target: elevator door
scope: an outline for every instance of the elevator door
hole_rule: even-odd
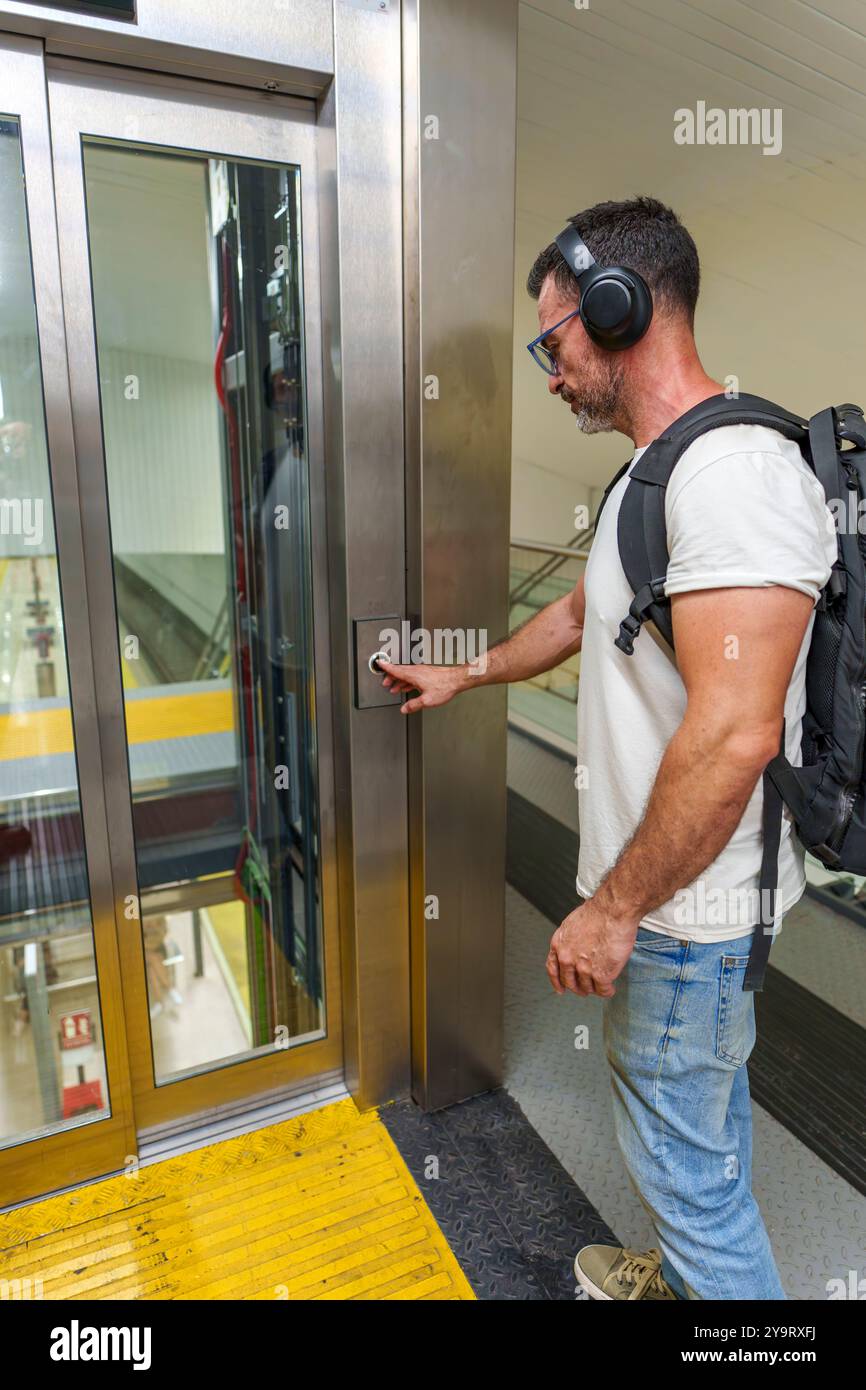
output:
[[[0,39],[0,601],[0,1206],[123,1166],[135,1143],[99,744],[64,331],[42,49],[32,40],[3,35]]]
[[[329,765],[329,712],[315,680],[328,659],[324,533],[315,112],[311,104],[60,62],[47,71],[66,334],[116,921],[135,1123],[140,1132],[338,1073],[341,1061],[331,793],[322,769]]]

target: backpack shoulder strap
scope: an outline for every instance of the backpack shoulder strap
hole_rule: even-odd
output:
[[[618,516],[618,541],[621,563],[635,597],[614,642],[627,656],[633,653],[633,643],[644,621],[650,619],[673,649],[673,635],[669,602],[664,591],[669,558],[665,514],[666,488],[678,459],[697,438],[712,429],[731,424],[756,424],[770,427],[798,443],[808,440],[808,425],[804,419],[761,397],[743,394],[732,400],[720,394],[703,401],[673,422],[646,450],[632,470]]]
[[[633,456],[623,464],[611,480],[605,489],[597,510],[593,525],[593,533],[597,531],[599,520],[605,505],[613,489],[631,465]]]

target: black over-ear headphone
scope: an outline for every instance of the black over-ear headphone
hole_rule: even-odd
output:
[[[579,314],[588,336],[600,347],[611,350],[620,350],[633,346],[647,331],[653,315],[652,296],[646,283],[638,272],[624,267],[601,267],[595,260],[575,228],[569,225],[555,238],[555,243],[577,278],[580,290]]]

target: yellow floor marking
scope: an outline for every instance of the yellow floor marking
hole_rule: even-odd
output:
[[[205,733],[228,732],[234,728],[233,700],[231,690],[208,691],[205,687],[201,692],[183,695],[162,695],[156,698],[126,701],[126,714],[128,739],[131,744]]]
[[[469,1300],[476,1297],[376,1110],[361,1113],[348,1099],[291,1120],[0,1215],[0,1281],[29,1280],[45,1299],[156,1300]]]
[[[126,701],[127,734],[130,744],[217,732],[230,732],[234,727],[233,694],[228,690],[209,691],[205,689],[198,693]],[[73,734],[69,707],[43,710],[23,711],[0,717],[0,759],[25,758],[73,751]]]
[[[57,753],[71,753],[73,749],[73,733],[69,707],[35,711],[23,711],[0,717],[0,756],[3,760],[36,757]]]

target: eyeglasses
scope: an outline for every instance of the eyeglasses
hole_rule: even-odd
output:
[[[543,346],[543,340],[561,326],[580,313],[579,307],[573,311],[560,321],[527,345],[527,349],[537,364],[549,375],[559,375],[559,367],[555,356],[551,350]]]

